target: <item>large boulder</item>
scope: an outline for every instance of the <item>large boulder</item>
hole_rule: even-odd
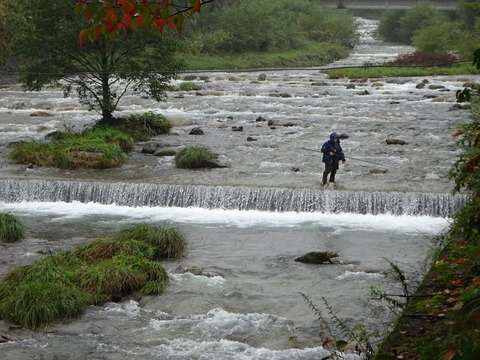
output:
[[[333,258],[337,258],[339,256],[337,253],[331,252],[310,252],[308,253],[295,259],[296,262],[299,262],[313,264],[332,264],[334,263]]]
[[[193,125],[193,123],[190,119],[185,116],[181,115],[169,115],[165,117],[171,124],[173,126],[189,126]]]

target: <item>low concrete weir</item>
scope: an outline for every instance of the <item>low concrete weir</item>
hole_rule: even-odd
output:
[[[229,186],[172,185],[158,184],[61,181],[5,179],[0,181],[0,200],[8,203],[25,201],[56,202],[73,202],[110,204],[137,207],[141,206],[160,207],[195,207],[209,209],[242,210],[253,210],[279,212],[307,212],[340,213],[410,215],[440,217],[449,217],[461,208],[466,200],[466,196],[443,193],[383,192],[367,192],[314,189],[268,188],[235,187]]]

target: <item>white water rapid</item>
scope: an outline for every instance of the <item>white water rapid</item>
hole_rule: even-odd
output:
[[[370,330],[386,331],[394,315],[383,304],[370,299],[372,286],[388,293],[401,293],[401,287],[392,277],[389,260],[401,267],[412,286],[421,278],[432,243],[431,238],[448,227],[450,215],[463,203],[463,197],[452,197],[448,172],[459,153],[451,136],[457,123],[469,120],[467,110],[453,110],[455,92],[466,81],[478,81],[478,76],[428,76],[425,89],[415,87],[425,78],[371,79],[364,82],[329,78],[317,68],[252,72],[210,72],[189,74],[202,89],[195,92],[173,91],[163,104],[134,95],[127,96],[117,115],[154,111],[192,124],[174,127],[172,134],[154,139],[176,150],[189,145],[207,145],[227,168],[194,171],[175,169],[172,159],[142,154],[140,145],[121,168],[98,171],[67,171],[10,164],[8,142],[44,138],[49,131],[71,127],[80,129],[98,117],[80,106],[75,98],[64,98],[58,89],[25,94],[16,84],[0,88],[0,209],[18,216],[28,228],[28,238],[15,244],[0,244],[0,275],[56,251],[68,250],[81,243],[114,233],[128,224],[145,222],[178,226],[187,236],[188,250],[182,259],[164,262],[172,281],[161,296],[133,297],[123,301],[89,308],[81,317],[60,322],[34,332],[0,321],[0,356],[10,360],[137,360],[317,360],[330,355],[321,343],[326,334],[300,293],[304,294],[320,309],[325,310],[325,300],[342,320],[351,327],[361,324]],[[330,66],[358,65],[389,60],[412,48],[381,43],[372,37],[378,22],[361,19],[362,41],[351,56]],[[338,172],[338,189],[321,189],[319,185],[322,166],[318,153],[306,151],[301,147],[318,149],[332,131],[350,134],[350,138],[341,141],[348,161]],[[294,259],[310,251],[332,251],[340,254],[341,264],[306,265]],[[387,137],[405,140],[407,145],[386,145]],[[206,135],[188,135],[192,127],[200,127]],[[384,169],[386,173],[372,174],[371,169]],[[258,81],[259,74],[266,74],[266,81]],[[50,116],[29,116],[40,111]],[[232,126],[243,127],[243,131],[232,131]],[[351,354],[346,359],[359,358]]]

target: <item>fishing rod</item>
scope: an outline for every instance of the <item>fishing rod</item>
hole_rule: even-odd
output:
[[[375,162],[370,161],[356,158],[348,156],[350,157],[347,158],[354,160],[368,163],[380,166],[387,167],[399,170],[401,170],[400,168],[392,166],[380,164]],[[300,149],[316,152],[321,152],[320,150],[312,149],[303,147]]]

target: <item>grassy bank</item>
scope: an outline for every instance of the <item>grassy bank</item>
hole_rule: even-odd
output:
[[[226,54],[222,55],[200,54],[195,55],[189,54],[185,54],[185,59],[188,70],[223,70],[246,69],[289,67],[319,67],[348,56],[349,52],[345,47],[329,43],[313,43],[307,47],[298,50],[280,51],[256,52],[247,52],[239,54],[231,55]]]
[[[479,72],[476,67],[468,63],[446,67],[437,67],[439,66],[428,67],[412,66],[408,67],[392,66],[373,66],[353,67],[349,68],[328,70],[324,71],[331,79],[342,78],[372,78],[395,77],[413,77],[439,75],[455,75],[478,74]]]

